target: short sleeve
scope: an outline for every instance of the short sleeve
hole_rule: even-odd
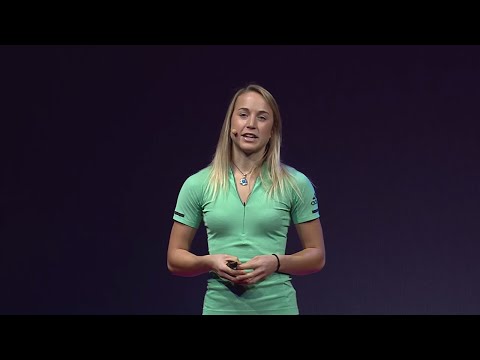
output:
[[[183,184],[178,196],[176,205],[173,216],[173,220],[174,220],[194,228],[198,228],[202,219],[203,214],[202,211],[202,187],[195,175],[191,175]]]
[[[291,212],[292,223],[296,224],[313,220],[320,217],[317,197],[312,183],[304,174],[297,172],[294,177],[296,179],[298,187],[300,191],[301,197],[292,189],[293,202]]]

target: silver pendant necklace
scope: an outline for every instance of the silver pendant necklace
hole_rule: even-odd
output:
[[[234,163],[233,163],[234,165],[239,171],[242,175],[243,177],[239,180],[240,185],[244,186],[248,185],[247,175],[248,175],[253,171],[253,167],[249,172],[245,173],[243,173],[238,166]]]

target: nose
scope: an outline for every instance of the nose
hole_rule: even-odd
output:
[[[246,127],[252,129],[256,128],[256,122],[255,115],[254,117],[253,115],[249,117],[247,122]]]

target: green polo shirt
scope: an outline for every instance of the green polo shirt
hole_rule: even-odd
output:
[[[207,183],[211,167],[205,168],[187,178],[180,191],[174,213],[173,220],[197,229],[203,220],[207,234],[209,254],[226,254],[238,257],[243,263],[258,255],[271,254],[285,254],[288,230],[290,225],[309,221],[319,217],[318,204],[313,186],[306,175],[287,165],[287,169],[297,182],[302,196],[298,196],[293,189],[288,189],[285,194],[277,199],[268,198],[259,176],[245,205],[241,200],[236,187],[233,171],[230,171],[228,192],[221,192],[214,201],[207,190]],[[291,276],[287,274],[273,273],[261,282],[246,286],[233,286],[231,282],[211,272],[204,300],[203,315],[252,314],[299,314],[296,293],[291,281]]]

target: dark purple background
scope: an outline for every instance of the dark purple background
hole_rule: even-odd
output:
[[[283,160],[308,175],[316,185],[328,259],[322,273],[294,278],[302,314],[471,314],[480,312],[479,216],[480,212],[479,127],[480,111],[480,46],[322,45],[315,46],[257,45],[60,46],[24,46],[0,46],[1,145],[2,157],[0,239],[0,314],[200,314],[207,277],[185,278],[171,276],[166,269],[166,250],[177,193],[186,177],[203,167],[211,160],[228,103],[236,88],[254,80],[269,89],[279,101],[284,121]],[[194,250],[200,253],[207,251],[203,227],[194,241]],[[288,251],[299,250],[298,240],[292,227]]]

